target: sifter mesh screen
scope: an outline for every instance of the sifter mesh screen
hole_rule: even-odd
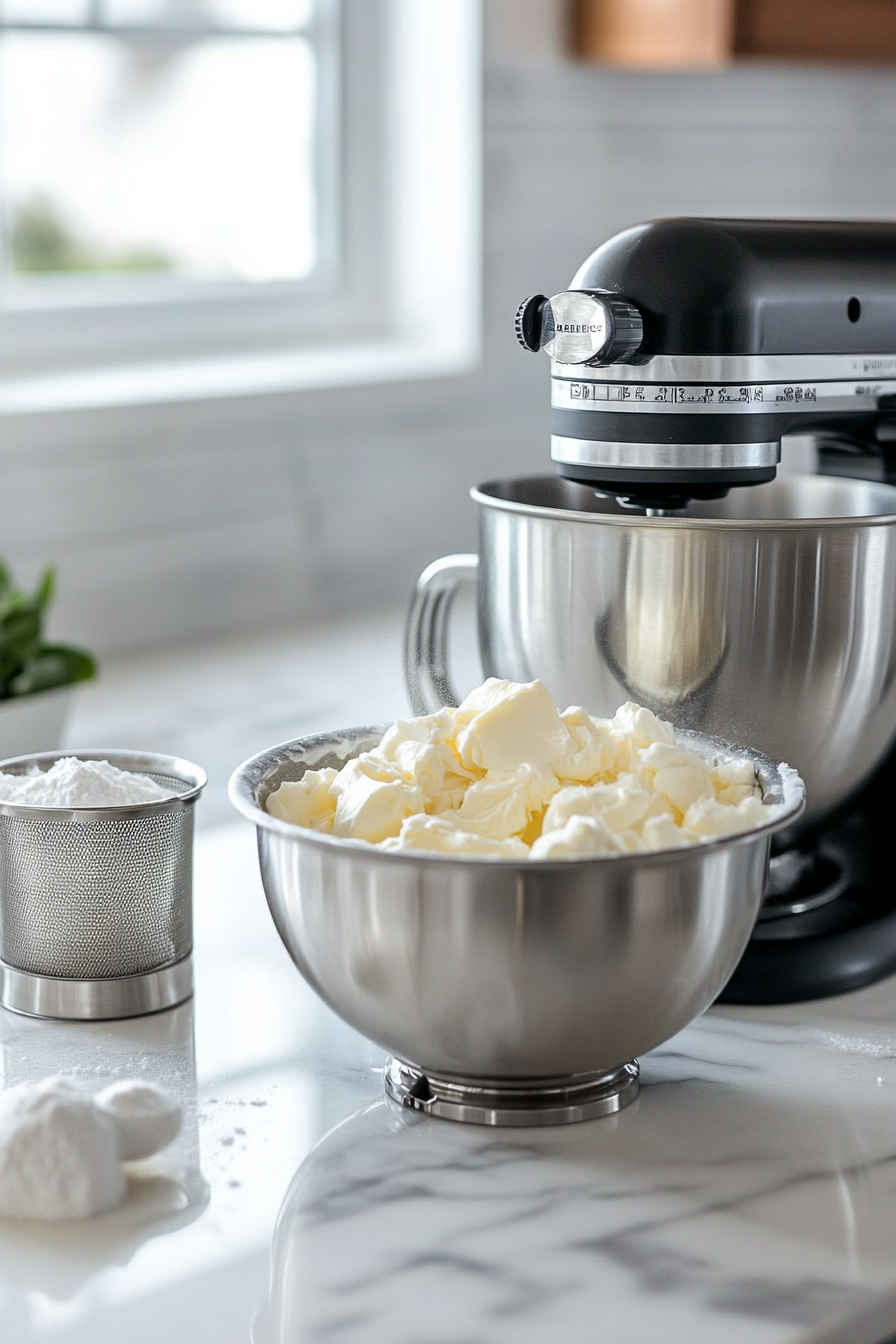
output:
[[[7,965],[36,974],[79,979],[115,978],[155,970],[187,955],[191,951],[193,806],[183,810],[159,811],[136,816],[81,821],[0,815],[0,894],[3,898],[0,925],[0,957]],[[176,794],[190,787],[181,780],[152,774]]]

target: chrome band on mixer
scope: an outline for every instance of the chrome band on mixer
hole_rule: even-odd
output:
[[[653,354],[636,363],[618,364],[605,368],[589,366],[584,376],[589,380],[619,383],[662,383],[673,382],[758,384],[772,382],[896,379],[896,354],[789,354],[749,355]],[[577,379],[583,376],[582,367],[551,360],[551,378]]]
[[[567,375],[552,377],[552,407],[556,409],[598,412],[605,406],[614,412],[680,414],[683,407],[691,413],[751,414],[777,411],[811,413],[820,411],[877,411],[880,396],[896,396],[896,380],[853,380],[721,383],[647,381],[642,374],[641,381],[571,378]]]
[[[775,466],[781,457],[779,442],[686,444],[678,443],[638,443],[584,439],[551,435],[551,456],[556,461],[594,467],[687,470],[710,468],[758,468]]]

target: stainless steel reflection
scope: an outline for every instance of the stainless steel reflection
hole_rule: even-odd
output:
[[[262,879],[273,918],[287,949],[304,977],[342,1018],[397,1056],[423,1084],[408,1088],[429,1112],[502,1124],[512,1110],[517,1124],[582,1118],[588,1103],[612,1110],[608,1078],[625,1100],[635,1095],[636,1078],[621,1067],[673,1035],[709,1005],[729,978],[751,934],[766,883],[771,833],[794,818],[802,806],[802,783],[765,758],[744,751],[757,765],[767,798],[786,801],[786,815],[758,832],[676,851],[545,863],[393,852],[297,828],[264,812],[265,799],[282,781],[301,778],[306,768],[338,764],[377,743],[384,729],[366,727],[287,743],[252,758],[233,775],[229,792],[236,807],[257,826]],[[709,754],[725,745],[695,734],[695,747]]]
[[[554,360],[551,365],[552,378],[636,384],[692,382],[702,384],[763,384],[769,382],[810,382],[820,387],[826,382],[854,379],[879,381],[896,378],[896,354],[839,354],[699,355],[654,355],[641,362],[611,365],[603,368],[589,366],[585,372],[579,365],[568,366]],[[893,389],[884,386],[885,393]]]
[[[680,444],[606,441],[551,435],[551,456],[556,461],[590,466],[687,469],[775,466],[781,458],[779,441],[767,442]]]
[[[639,700],[681,725],[754,746],[795,766],[806,781],[808,803],[803,823],[812,823],[847,798],[884,758],[896,730],[896,488],[836,478],[787,476],[767,485],[732,491],[725,500],[694,504],[675,517],[639,517],[581,486],[552,477],[494,482],[472,492],[480,507],[479,596],[480,645],[485,673],[517,680],[543,679],[559,704],[580,703],[596,714],[610,714],[627,696]],[[426,571],[416,593],[409,623],[409,680],[416,712],[428,712],[454,695],[445,675],[436,683],[431,664],[415,663],[415,651],[444,650],[444,633],[420,624],[444,621],[452,598],[448,578],[478,577],[466,557],[450,557]],[[444,576],[439,608],[424,603],[427,574]]]
[[[171,965],[151,972],[118,978],[85,980],[32,974],[0,962],[0,1002],[4,1008],[28,1016],[86,1021],[108,1020],[153,1014],[182,1003],[193,994],[192,954]]]

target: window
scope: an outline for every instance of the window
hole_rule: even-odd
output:
[[[318,70],[327,61],[309,0],[185,0],[167,5],[161,0],[8,0],[0,15],[0,160],[3,182],[3,272],[7,304],[34,302],[50,301],[96,302],[99,280],[176,277],[182,281],[297,281],[315,273],[320,233],[315,146],[320,120],[315,105]]]
[[[0,0],[0,411],[246,390],[353,379],[324,368],[320,352],[410,335],[419,354],[421,322],[443,354],[462,265],[467,327],[475,324],[476,303],[467,292],[475,271],[478,158],[478,20],[476,0],[308,0]],[[435,322],[435,293],[448,283],[454,296]],[[450,275],[439,284],[422,274],[432,266]]]

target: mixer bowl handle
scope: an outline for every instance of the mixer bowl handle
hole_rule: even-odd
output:
[[[405,661],[407,686],[414,713],[418,715],[433,713],[444,707],[455,707],[459,702],[448,675],[448,633],[451,608],[461,585],[466,582],[476,582],[480,558],[475,554],[454,554],[437,559],[422,572],[416,584],[409,609],[405,635]]]

